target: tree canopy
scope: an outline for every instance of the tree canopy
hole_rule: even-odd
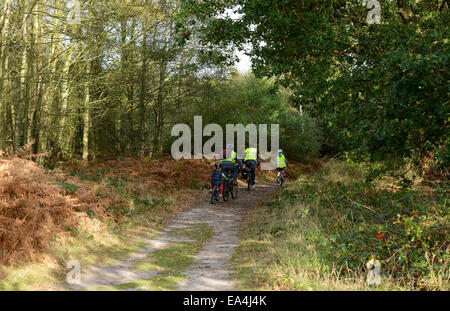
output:
[[[326,141],[324,152],[334,154],[345,152],[354,159],[381,162],[411,158],[417,163],[421,157],[429,153],[435,154],[443,167],[449,163],[449,81],[448,58],[449,18],[448,1],[436,0],[400,0],[394,1],[380,0],[381,20],[380,24],[370,24],[367,17],[374,9],[364,5],[368,2],[357,0],[228,0],[212,0],[206,1],[182,0],[184,14],[178,21],[179,32],[188,36],[186,29],[196,27],[201,30],[203,40],[225,47],[231,44],[243,49],[249,44],[252,48],[247,52],[253,60],[253,70],[258,76],[277,77],[279,82],[293,90],[296,105],[303,105],[311,115],[318,118],[326,130]]]

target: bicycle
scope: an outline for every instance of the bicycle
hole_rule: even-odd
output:
[[[237,182],[232,182],[232,172],[229,170],[227,170],[227,175],[226,173],[227,180],[224,181],[223,193],[223,197],[224,201],[228,201],[230,195],[233,200],[237,199],[238,195],[238,186]]]
[[[247,181],[247,190],[250,191],[253,189],[254,189],[254,185],[252,185],[251,178],[251,169],[250,169],[247,167],[245,167],[242,174],[243,178],[243,179]]]
[[[245,166],[242,170],[242,179],[248,182],[247,190],[250,191],[250,176],[249,178],[250,173],[249,169],[246,167]]]
[[[277,181],[280,185],[281,189],[283,187],[284,181],[284,170],[281,170],[280,173],[280,175]]]
[[[233,200],[237,199],[238,195],[238,185],[237,181],[231,182],[233,181],[229,182],[228,183],[229,191]],[[232,174],[230,174],[226,177],[230,180],[228,181],[232,180]]]
[[[223,194],[222,192],[223,199],[224,201],[228,201],[230,193],[230,185],[231,175],[230,170],[227,170],[227,174],[226,175],[227,179],[224,181],[223,188]]]
[[[219,201],[219,197],[220,191],[219,186],[214,186],[213,190],[211,194],[211,204],[215,204],[217,200],[218,201]]]

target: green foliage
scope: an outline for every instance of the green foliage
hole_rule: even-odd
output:
[[[78,187],[75,185],[70,184],[63,182],[55,182],[54,184],[62,187],[66,192],[66,193],[70,195],[75,193],[77,191]]]
[[[381,0],[382,24],[369,25],[366,20],[369,10],[364,7],[363,1],[341,0],[314,1],[268,0],[253,0],[207,1],[183,0],[185,14],[196,15],[205,39],[219,46],[226,46],[231,43],[239,47],[246,43],[251,43],[253,48],[250,52],[253,62],[254,72],[259,76],[277,76],[282,83],[293,90],[296,103],[302,103],[312,116],[316,117],[325,129],[326,139],[323,151],[329,154],[336,154],[347,150],[355,161],[383,162],[396,161],[409,157],[418,165],[422,156],[428,153],[438,154],[435,164],[444,169],[449,163],[449,134],[448,127],[450,108],[448,100],[449,18],[448,4],[442,1],[397,1]],[[242,19],[216,18],[226,7],[244,15]],[[181,21],[179,28],[184,28]]]
[[[96,214],[93,210],[89,209],[86,211],[86,215],[87,214],[89,218],[93,219],[96,215]]]
[[[131,211],[129,207],[128,206],[114,205],[112,206],[111,206],[107,209],[110,211],[117,214],[121,214],[123,216],[129,216],[131,215]]]
[[[155,198],[150,198],[147,197],[143,198],[134,198],[133,200],[134,204],[134,208],[131,215],[135,215],[144,213],[148,212],[153,209],[163,209],[167,210],[171,207],[173,207],[174,203],[173,201],[162,198],[161,199]]]
[[[250,290],[443,290],[450,289],[449,216],[448,185],[443,185],[433,191],[427,188],[393,190],[391,182],[365,184],[364,179],[367,170],[361,166],[340,161],[329,161],[320,172],[310,176],[304,176],[277,193],[262,206],[250,212],[243,226],[242,239],[234,257],[236,277],[240,282],[241,289]],[[377,259],[381,264],[381,286],[371,286],[367,284],[367,261]]]
[[[321,146],[323,134],[316,121],[306,115],[302,116],[296,111],[289,111],[284,113],[283,117],[280,121],[280,145],[289,157],[291,159],[303,161],[308,159],[313,156],[318,156]]]
[[[318,249],[324,256],[326,261],[341,267],[347,267],[348,271],[360,273],[365,271],[365,263],[373,257],[381,262],[383,274],[399,280],[405,277],[412,286],[434,289],[438,284],[428,282],[437,276],[448,278],[450,254],[448,241],[450,237],[448,229],[450,219],[449,217],[448,184],[443,184],[430,194],[418,190],[404,189],[396,191],[385,190],[370,184],[366,184],[361,178],[351,179],[351,174],[340,173],[340,180],[335,179],[337,165],[330,165],[318,174],[307,184],[301,184],[293,191],[284,191],[276,208],[281,210],[289,206],[309,206],[306,214],[299,210],[301,217],[310,217],[322,227],[322,234],[308,236],[309,243],[318,245]],[[277,228],[275,234],[282,232],[284,228]],[[347,164],[348,171],[353,169]]]
[[[122,188],[126,186],[128,181],[128,179],[124,176],[119,177],[115,176],[108,176],[108,186],[118,188]]]
[[[288,158],[301,160],[318,154],[322,137],[321,132],[314,120],[306,115],[302,116],[298,110],[292,108],[291,95],[288,90],[277,85],[273,79],[259,79],[250,73],[245,75],[234,74],[229,80],[219,83],[214,81],[205,95],[200,96],[197,102],[184,114],[185,122],[193,127],[193,116],[203,116],[203,124],[219,123],[225,131],[227,124],[242,124],[246,126],[250,124],[268,124],[270,134],[270,124],[280,124],[280,147],[285,150]],[[171,142],[166,147],[169,151]],[[204,137],[205,141],[210,137]]]

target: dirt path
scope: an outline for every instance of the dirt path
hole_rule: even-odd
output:
[[[179,284],[179,289],[192,291],[203,290],[223,291],[236,289],[229,274],[230,268],[229,262],[235,248],[239,242],[239,229],[242,218],[242,211],[248,208],[259,199],[265,195],[276,189],[275,185],[263,184],[259,184],[254,191],[250,192],[246,190],[241,189],[237,200],[226,202],[221,202],[215,205],[205,204],[198,208],[192,210],[193,220],[206,223],[214,229],[215,233],[212,238],[200,252],[196,257],[193,264],[184,272],[188,275],[187,280]]]
[[[202,195],[197,207],[177,215],[168,225],[158,238],[147,241],[147,246],[131,256],[112,265],[104,265],[92,267],[88,272],[82,274],[82,286],[74,286],[70,289],[79,290],[92,290],[102,286],[116,285],[138,279],[147,279],[158,275],[157,271],[142,272],[133,269],[138,261],[145,259],[153,251],[163,249],[172,243],[187,242],[190,238],[176,233],[196,225],[206,225],[213,229],[213,236],[195,257],[193,263],[183,273],[188,277],[177,286],[179,290],[195,291],[200,290],[222,291],[235,290],[236,287],[230,276],[230,260],[234,250],[239,242],[239,229],[242,218],[242,211],[249,208],[258,200],[277,189],[277,184],[259,183],[254,191],[249,192],[241,186],[238,199],[225,202],[221,201],[217,204],[211,205],[209,201],[209,195]]]

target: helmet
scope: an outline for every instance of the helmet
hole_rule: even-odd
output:
[[[232,144],[228,144],[227,147],[227,149],[233,149],[234,147],[234,145]]]
[[[220,168],[221,164],[218,162],[215,163],[215,168]]]
[[[283,151],[284,150],[280,149],[279,148],[278,153],[283,153]]]

